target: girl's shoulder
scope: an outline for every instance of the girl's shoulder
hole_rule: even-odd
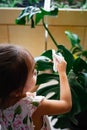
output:
[[[42,96],[37,96],[36,93],[27,93],[26,97],[25,97],[21,99],[13,105],[10,105],[12,106],[5,108],[7,109],[3,109],[3,111],[18,111],[16,109],[28,110],[32,109],[36,109],[41,101],[46,97]],[[0,110],[0,114],[2,112],[1,108]]]
[[[36,93],[27,93],[27,96],[20,101],[20,104],[27,103],[25,104],[29,106],[30,103],[32,106],[38,107],[39,103],[46,98],[43,96],[37,96]]]

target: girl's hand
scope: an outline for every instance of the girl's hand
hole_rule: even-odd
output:
[[[56,63],[57,71],[60,73],[58,74],[65,73],[66,73],[66,66],[67,64],[63,57],[62,58],[61,62],[58,61],[58,59],[56,59]]]
[[[53,69],[56,73],[58,70],[59,73],[66,72],[66,66],[67,64],[65,60],[64,59],[64,58],[61,53],[56,54],[54,50],[53,51],[53,60],[54,66],[53,64]]]

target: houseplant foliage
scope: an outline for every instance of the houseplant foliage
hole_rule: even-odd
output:
[[[25,7],[29,5],[29,6],[32,5],[34,6],[35,5],[39,7],[43,6],[44,2],[44,0],[0,0],[0,7]],[[78,8],[82,8],[87,9],[87,0],[54,0],[52,1],[57,3],[59,8],[75,8],[73,9]]]
[[[57,43],[49,30],[46,25],[45,22],[44,16],[57,16],[58,14],[58,7],[56,4],[52,4],[49,11],[44,10],[44,8],[39,7],[39,8],[31,6],[26,7],[19,15],[17,19],[16,20],[16,24],[21,24],[25,25],[25,24],[30,22],[31,20],[31,27],[35,27],[42,19],[42,22],[43,26],[48,33],[51,38],[57,49],[56,53],[61,52],[67,62],[67,67],[66,71],[67,73],[70,86],[72,95],[72,100],[73,104],[72,109],[71,111],[65,114],[53,116],[51,120],[56,119],[56,123],[54,125],[55,128],[66,128],[70,127],[71,122],[76,125],[78,126],[78,120],[76,119],[76,115],[80,114],[79,113],[84,111],[87,110],[87,68],[87,50],[84,50],[80,43],[80,39],[79,36],[69,31],[65,31],[65,34],[70,41],[71,47],[72,48],[68,49],[64,46]],[[53,50],[51,49],[52,50],[47,50],[43,52],[40,56],[35,58],[36,64],[36,68],[38,72],[37,81],[37,85],[41,85],[50,81],[53,80],[57,81],[56,84],[46,84],[46,86],[37,90],[37,95],[42,95],[47,96],[50,92],[52,95],[48,98],[53,99],[59,99],[59,95],[60,95],[59,91],[60,87],[59,82],[59,77],[58,73],[53,71],[53,59],[52,54]],[[50,74],[45,72],[49,70],[50,70]]]

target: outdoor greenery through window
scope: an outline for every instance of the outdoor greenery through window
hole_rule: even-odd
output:
[[[44,0],[0,0],[0,7],[20,7],[33,6],[31,5],[36,6],[43,7],[44,3]],[[82,8],[87,9],[87,0],[52,0],[52,2],[54,2],[58,4],[59,8],[75,8],[73,9],[78,8]]]

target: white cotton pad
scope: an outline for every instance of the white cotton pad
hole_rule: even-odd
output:
[[[56,54],[55,50],[52,50],[53,62],[53,69],[56,73],[57,71],[56,59],[60,64],[62,62],[63,58],[62,54],[60,53]]]
[[[52,50],[53,62],[53,69],[56,73],[57,72],[56,63],[55,54],[55,50]]]

